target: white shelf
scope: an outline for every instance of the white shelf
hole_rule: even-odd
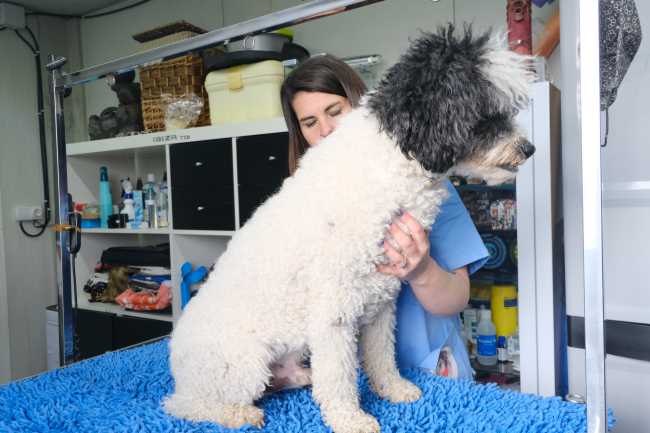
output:
[[[132,150],[160,147],[169,144],[226,138],[288,131],[283,117],[274,118],[250,122],[200,127],[144,134],[106,139],[72,143],[67,143],[67,156],[77,156],[119,151]]]
[[[82,228],[82,234],[124,234],[157,235],[166,235],[170,233],[169,228],[145,228],[137,229],[117,228],[113,229],[99,228]]]
[[[78,308],[81,309],[115,314],[121,316],[133,317],[172,322],[173,318],[171,313],[142,312],[138,311],[127,310],[116,304],[97,302],[89,302],[87,294],[81,290],[79,290],[78,297]]]
[[[206,230],[173,230],[173,234],[181,235],[204,236],[211,236],[232,237],[235,233],[235,231],[228,231]]]

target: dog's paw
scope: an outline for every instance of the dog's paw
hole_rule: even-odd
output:
[[[362,411],[356,411],[353,413],[338,414],[336,418],[330,419],[328,423],[332,429],[334,433],[380,433],[380,427],[378,421],[372,416]]]
[[[422,393],[418,387],[409,381],[402,378],[397,378],[397,379],[386,384],[378,386],[374,385],[375,392],[381,397],[387,399],[393,403],[404,403],[416,401],[421,397]]]
[[[224,405],[220,414],[220,415],[216,421],[224,426],[228,428],[240,428],[247,424],[261,429],[264,425],[264,414],[263,410],[252,405]]]

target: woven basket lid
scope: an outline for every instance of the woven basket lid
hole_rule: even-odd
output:
[[[147,42],[179,32],[188,31],[198,34],[206,33],[207,31],[203,29],[185,21],[177,21],[143,32],[133,35],[132,38],[141,43]]]

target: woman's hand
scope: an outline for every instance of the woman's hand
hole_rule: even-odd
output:
[[[386,254],[389,259],[389,264],[377,265],[377,270],[382,273],[393,276],[411,283],[426,274],[433,264],[433,261],[429,255],[430,243],[426,232],[416,219],[408,213],[404,213],[399,219],[400,224],[393,222],[389,228],[387,237],[384,241],[384,249]]]
[[[429,254],[430,245],[427,233],[418,222],[410,214],[406,213],[399,218],[399,224],[395,222],[390,226],[388,235],[384,242],[385,251],[390,263],[376,266],[379,272],[396,277],[404,281],[408,281],[417,299],[424,308],[432,314],[450,315],[458,313],[464,309],[469,299],[469,276],[467,268],[463,267],[450,272],[445,271]]]

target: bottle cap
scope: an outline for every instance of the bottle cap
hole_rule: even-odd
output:
[[[108,181],[108,175],[107,168],[108,167],[102,166],[100,168],[100,181]]]

